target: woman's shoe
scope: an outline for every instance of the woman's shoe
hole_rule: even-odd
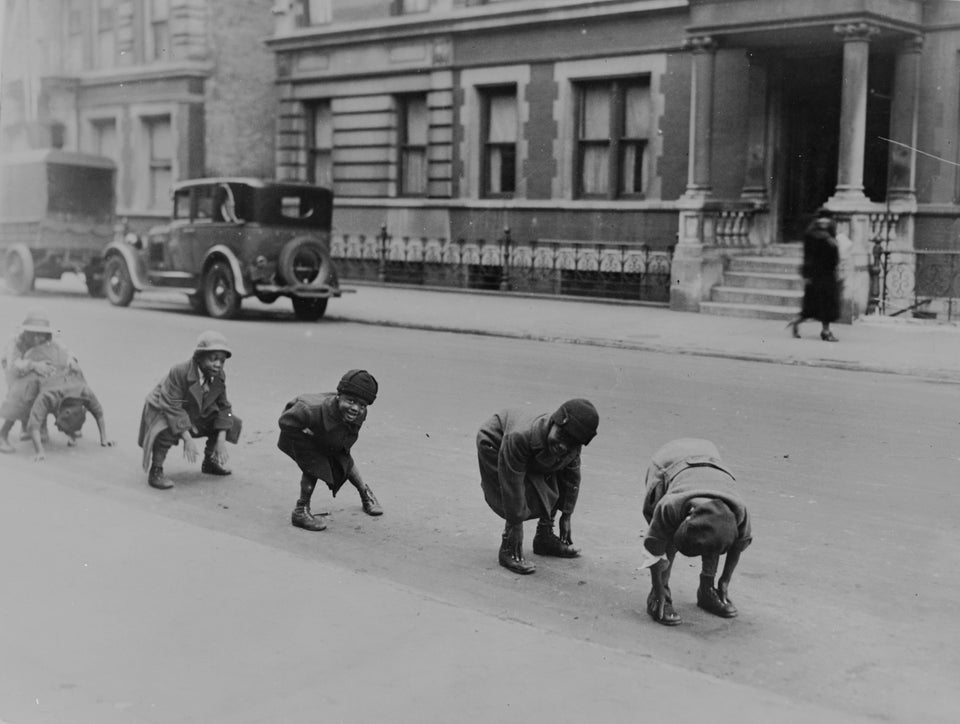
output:
[[[833,342],[837,342],[840,340],[830,331],[822,331],[820,336],[823,341]]]
[[[801,338],[798,328],[799,322],[795,321],[791,321],[785,326],[792,331],[792,337],[797,339]]]

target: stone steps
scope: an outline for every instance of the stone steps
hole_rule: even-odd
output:
[[[801,261],[799,245],[780,245],[772,255],[735,257],[730,259],[729,266],[725,271],[722,282],[711,290],[710,300],[700,304],[701,313],[749,318],[789,320],[795,317],[801,305],[804,285],[799,272]]]

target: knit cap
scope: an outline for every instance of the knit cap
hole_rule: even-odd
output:
[[[338,394],[346,394],[355,397],[368,405],[373,404],[377,396],[378,390],[378,384],[375,378],[365,370],[355,369],[349,371],[343,375],[337,387]]]

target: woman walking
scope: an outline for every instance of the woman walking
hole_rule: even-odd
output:
[[[801,310],[797,318],[788,324],[794,338],[800,338],[799,325],[807,319],[816,319],[822,323],[821,339],[830,342],[839,341],[830,328],[830,324],[839,318],[840,304],[840,287],[837,275],[840,258],[836,234],[836,224],[829,210],[822,208],[817,211],[817,218],[805,229],[803,241],[803,262],[801,271],[805,284]]]

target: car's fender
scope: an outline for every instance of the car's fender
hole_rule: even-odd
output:
[[[204,257],[202,268],[204,273],[214,261],[221,259],[225,260],[230,266],[234,276],[235,285],[239,294],[244,297],[252,295],[253,291],[248,284],[239,260],[231,249],[227,245],[219,244],[210,248]]]
[[[142,291],[150,285],[147,279],[144,261],[139,251],[126,241],[112,241],[105,248],[102,256],[104,263],[112,256],[118,255],[123,258],[127,266],[133,286],[136,291]]]

